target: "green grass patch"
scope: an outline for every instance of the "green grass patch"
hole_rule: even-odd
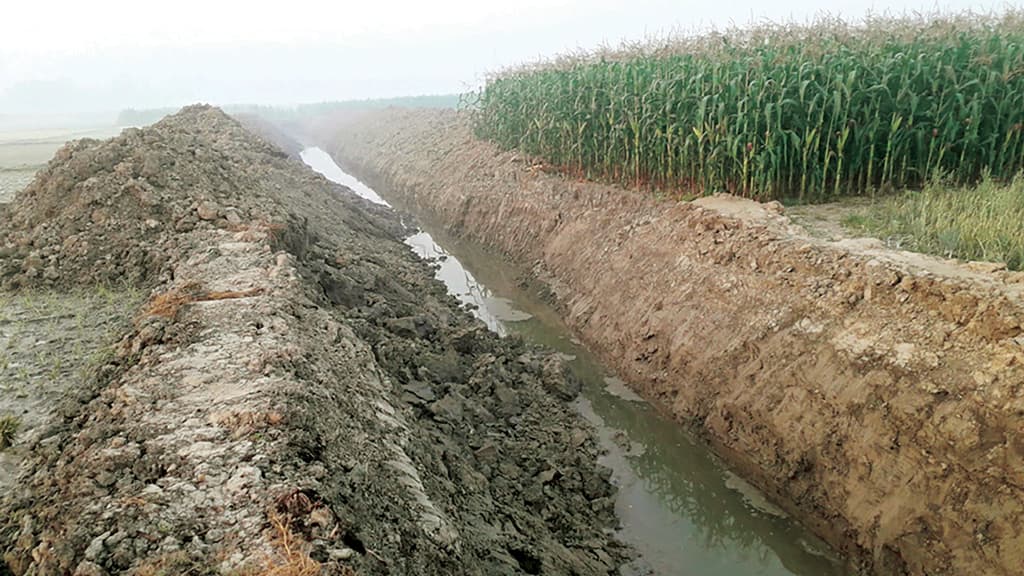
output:
[[[881,237],[891,245],[905,249],[954,258],[1005,263],[1010,270],[1024,270],[1024,177],[1019,176],[1009,183],[1003,183],[987,178],[974,187],[962,188],[940,183],[929,184],[922,191],[911,191],[880,199],[846,217],[842,223],[847,227]]]

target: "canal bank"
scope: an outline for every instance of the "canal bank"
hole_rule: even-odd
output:
[[[1018,574],[1024,564],[1024,450],[1018,441],[1024,377],[1024,275],[889,249],[872,238],[832,241],[814,238],[793,224],[781,206],[721,195],[683,203],[548,173],[543,165],[476,139],[466,119],[453,111],[388,110],[319,126],[319,139],[350,172],[387,189],[407,208],[440,221],[454,235],[495,249],[547,287],[550,298],[571,330],[636,390],[695,433],[753,485],[865,569],[878,574]]]
[[[523,275],[499,256],[445,234],[443,228],[421,218],[421,230],[405,240],[419,256],[436,263],[436,275],[461,302],[476,308],[474,313],[494,332],[514,335],[561,353],[583,388],[575,407],[596,427],[604,452],[601,462],[612,470],[612,481],[618,488],[615,509],[622,523],[619,537],[639,552],[640,558],[624,570],[624,574],[727,576],[837,576],[849,573],[826,545],[787,516],[669,418],[633,392],[601,364],[569,331],[554,308],[521,282]],[[312,169],[378,203],[391,196],[386,189],[374,190],[338,167],[328,154],[317,148],[306,148],[301,157]]]

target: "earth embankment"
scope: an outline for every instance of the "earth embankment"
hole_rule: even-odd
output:
[[[146,295],[142,307],[128,312],[131,321],[81,378],[67,378],[60,407],[32,417],[13,447],[23,458],[20,473],[0,500],[0,569],[19,574],[506,574],[612,574],[628,553],[609,536],[615,521],[608,472],[598,466],[592,431],[564,402],[576,389],[559,358],[491,333],[448,295],[429,267],[400,242],[405,232],[397,216],[325,180],[214,108],[196,106],[144,129],[130,129],[109,141],[81,141],[67,145],[0,217],[0,285],[21,295],[129,284]]]
[[[722,195],[684,204],[546,173],[543,166],[475,138],[466,119],[455,112],[389,110],[316,126],[320,143],[344,166],[399,205],[445,224],[452,232],[505,253],[546,286],[570,327],[638,390],[700,434],[748,478],[841,550],[877,574],[1019,574],[1024,568],[1024,444],[1021,439],[1024,410],[1024,276],[987,265],[961,263],[884,249],[880,242],[864,239],[834,242],[813,238],[791,223],[782,207]]]

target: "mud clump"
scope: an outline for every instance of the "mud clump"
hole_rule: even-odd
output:
[[[142,284],[150,294],[109,358],[92,371],[31,446],[16,487],[0,499],[0,546],[7,569],[15,574],[301,573],[306,574],[613,574],[629,554],[609,535],[615,523],[608,472],[597,466],[593,433],[563,401],[574,389],[555,357],[490,333],[432,278],[433,270],[400,242],[404,229],[395,215],[318,176],[213,107],[191,107],[147,129],[128,131],[111,141],[69,144],[12,206],[3,223],[1,271],[7,289],[118,281]]]
[[[647,194],[547,174],[527,159],[476,139],[466,118],[452,111],[389,110],[320,128],[320,144],[363,180],[393,192],[389,200],[430,216],[458,234],[514,257],[548,287],[567,324],[637,390],[703,436],[739,472],[864,569],[879,574],[1019,574],[1024,563],[1024,450],[1019,440],[1024,388],[1024,274],[890,250],[870,239],[831,241],[814,238],[792,224],[781,204],[763,204],[725,195],[684,202],[660,201]]]

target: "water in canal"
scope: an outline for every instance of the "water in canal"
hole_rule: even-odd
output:
[[[571,335],[552,308],[518,286],[515,268],[477,247],[449,239],[437,228],[411,235],[406,241],[419,256],[439,263],[437,276],[459,300],[477,306],[476,314],[492,329],[500,333],[516,332],[529,341],[563,353],[584,385],[582,397],[575,403],[579,411],[595,425],[606,452],[601,462],[613,470],[613,481],[618,487],[616,507],[621,523],[620,538],[634,547],[641,556],[635,564],[622,569],[625,575],[653,574],[677,576],[843,576],[849,573],[826,545],[766,501],[760,493],[731,472],[705,447],[693,441],[679,425],[658,412],[607,371]],[[303,150],[302,159],[315,170],[378,203],[387,204],[377,193],[340,169],[328,154],[316,147]]]

